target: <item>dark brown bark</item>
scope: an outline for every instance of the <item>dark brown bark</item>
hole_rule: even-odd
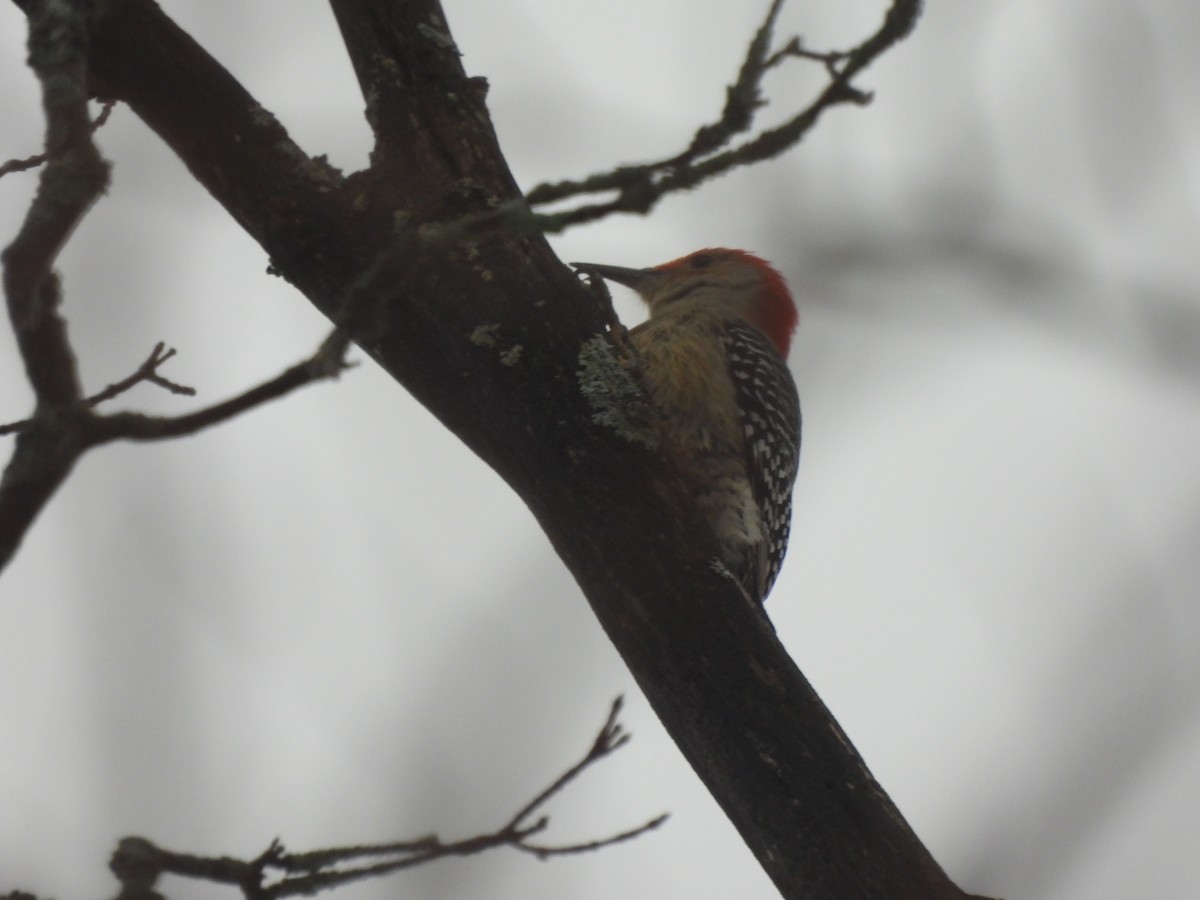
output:
[[[482,81],[466,78],[437,0],[332,0],[378,138],[371,169],[345,178],[304,154],[227,72],[148,0],[116,0],[97,24],[91,67],[98,93],[123,100],[177,152],[193,174],[264,249],[275,267],[503,477],[529,505],[669,732],[786,898],[964,898],[913,834],[757,611],[747,606],[735,585],[711,571],[714,547],[669,462],[596,421],[578,377],[584,343],[605,331],[605,311],[558,260],[540,235],[457,224],[519,198],[486,114]]]

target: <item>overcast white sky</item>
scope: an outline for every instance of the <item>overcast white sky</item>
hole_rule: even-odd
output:
[[[793,360],[806,427],[791,552],[768,608],[783,640],[935,856],[964,889],[1017,900],[1119,900],[1192,896],[1200,874],[1200,263],[1200,7],[1190,0],[932,0],[917,33],[859,80],[875,104],[836,110],[789,156],[664,203],[650,218],[616,218],[555,239],[561,257],[640,267],[711,244],[752,248],[780,265],[803,306]],[[633,743],[552,806],[555,840],[607,835],[667,809],[673,817],[657,834],[598,855],[543,863],[507,852],[447,863],[341,893],[342,898],[772,898],[774,889],[662,731],[530,515],[501,481],[369,361],[336,383],[317,386],[199,437],[165,445],[107,447],[84,459],[0,581],[0,885],[67,900],[110,895],[106,860],[119,836],[139,833],[173,849],[252,856],[278,835],[292,850],[438,834],[451,839],[496,827],[588,747],[614,695],[626,692]],[[266,258],[125,107],[98,136],[115,169],[110,193],[85,221],[62,259],[70,327],[90,389],[126,375],[160,339],[180,350],[167,372],[213,402],[309,354],[327,325],[294,290],[265,274]],[[691,0],[445,0],[468,72],[490,78],[490,105],[512,168],[526,187],[680,149],[697,123],[714,116],[765,5]],[[357,89],[326,5],[318,0],[169,0],[162,4],[278,115],[301,145],[351,171],[369,150]],[[0,159],[36,152],[41,131],[35,82],[23,66],[24,22],[12,3],[0,7]],[[882,1],[792,0],[780,26],[818,48],[851,45],[878,22]],[[0,337],[0,421],[26,416],[31,400],[8,335]],[[36,180],[29,173],[0,180],[0,244],[14,234]],[[807,97],[820,72],[795,65],[770,79],[775,118]],[[123,403],[168,413],[192,402],[141,388]],[[234,895],[168,880],[171,900]]]

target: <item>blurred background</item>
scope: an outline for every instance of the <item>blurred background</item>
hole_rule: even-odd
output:
[[[553,240],[562,257],[643,267],[711,244],[750,248],[780,265],[802,303],[794,360],[806,431],[791,551],[768,608],[783,641],[934,855],[964,889],[993,896],[1077,900],[1193,896],[1200,870],[1200,294],[1200,15],[1191,0],[1007,0],[1003,3],[931,1],[916,33],[858,79],[875,103],[834,109],[791,154],[666,201],[649,218],[617,217]],[[553,803],[550,842],[599,838],[669,810],[662,830],[602,853],[545,862],[504,850],[341,891],[341,898],[773,897],[774,889],[659,725],[528,512],[503,482],[368,360],[335,383],[318,385],[200,436],[168,444],[108,446],[85,457],[0,580],[0,885],[67,900],[112,896],[106,861],[118,837],[138,833],[174,850],[253,857],[278,835],[291,850],[439,835],[449,840],[495,828],[585,751],[618,692],[636,740]],[[240,391],[312,352],[327,325],[295,291],[265,273],[267,259],[127,108],[118,107],[97,140],[114,166],[111,190],[74,236],[61,261],[71,332],[90,391],[131,373],[159,339],[180,351],[164,373],[199,390],[195,402],[143,386],[113,405],[174,414]],[[445,0],[468,73],[490,79],[489,103],[510,163],[523,187],[673,153],[716,114],[766,5],[670,0],[571,2]],[[302,147],[349,171],[364,165],[369,146],[360,97],[328,8],[319,0],[165,0],[162,5],[279,117]],[[0,160],[41,150],[38,86],[23,65],[24,20],[12,4],[0,4]],[[805,0],[785,7],[778,37],[799,33],[813,49],[849,47],[878,26],[883,0]],[[819,67],[796,62],[772,74],[766,121],[781,121],[823,81]],[[7,329],[0,336],[0,421],[25,417],[32,401]],[[0,180],[0,244],[14,235],[37,180],[31,172]],[[170,878],[160,887],[174,900],[235,895]],[[618,309],[632,323],[642,314],[626,293]]]

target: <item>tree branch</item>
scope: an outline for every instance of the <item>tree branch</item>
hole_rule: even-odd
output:
[[[26,529],[73,468],[84,447],[73,411],[82,395],[75,359],[69,344],[65,320],[57,312],[62,290],[52,267],[66,241],[108,182],[108,168],[92,141],[85,83],[92,20],[83,5],[46,3],[35,6],[29,14],[29,62],[40,82],[47,125],[45,142],[50,159],[40,173],[39,186],[16,238],[0,253],[7,310],[29,382],[33,388],[40,426],[20,433],[12,456],[0,479],[0,569],[12,557]]]
[[[194,175],[265,249],[274,267],[336,323],[353,286],[373,269],[390,277],[367,279],[371,315],[347,317],[346,332],[509,483],[527,504],[586,594],[588,601],[669,733],[788,900],[863,898],[942,900],[964,897],[916,837],[760,615],[743,603],[736,587],[709,568],[718,550],[675,463],[596,416],[595,357],[607,353],[607,316],[602,306],[555,257],[543,236],[526,228],[468,227],[522,204],[481,102],[439,26],[446,21],[436,0],[332,0],[352,59],[376,51],[375,71],[399,72],[389,85],[387,118],[413,124],[411,154],[402,126],[387,135],[386,164],[343,178],[318,158],[307,158],[234,79],[148,0],[106,4],[96,26],[90,65],[98,91],[125,101],[176,151]],[[864,99],[849,81],[913,26],[918,0],[894,0],[882,29],[849,53],[823,62],[837,72],[815,102],[784,124],[723,150],[709,150],[683,167],[615,183],[633,209],[718,172],[735,153],[739,162],[763,158],[795,142],[828,106]],[[752,49],[747,58],[778,66],[779,54]],[[374,29],[388,32],[369,41],[357,37]]]
[[[41,409],[32,417],[0,426],[0,435],[18,433],[17,450],[0,483],[0,570],[11,556],[60,481],[52,485],[33,478],[20,479],[31,463],[39,463],[47,448],[67,447],[71,463],[87,450],[115,440],[151,441],[191,435],[276,399],[313,382],[335,378],[349,366],[344,360],[350,339],[335,329],[313,355],[271,379],[220,403],[181,416],[164,417],[125,411],[106,415],[94,414],[91,408],[126,391],[145,380],[178,394],[193,395],[195,391],[164,378],[156,370],[176,352],[159,343],[137,371],[90,397],[64,406]],[[44,488],[37,504],[29,501],[28,483]],[[26,455],[22,455],[23,442],[36,441]]]
[[[101,417],[92,408],[146,380],[180,395],[194,392],[159,375],[158,368],[175,353],[159,345],[133,375],[84,399],[65,319],[57,312],[62,300],[61,284],[53,266],[65,242],[108,183],[109,165],[102,159],[92,137],[116,101],[108,98],[95,122],[89,118],[87,104],[91,42],[101,25],[89,3],[20,3],[29,16],[29,63],[41,83],[47,126],[44,153],[30,160],[43,165],[37,192],[17,236],[0,255],[8,313],[35,400],[34,415],[0,427],[0,435],[17,434],[14,452],[0,479],[0,571],[8,564],[34,521],[86,450],[115,439],[150,440],[193,434],[316,380],[337,376],[343,368],[349,337],[334,333],[313,356],[267,382],[219,404],[179,417],[157,417],[127,412]],[[275,166],[287,165],[305,185],[336,183],[338,177],[291,145],[281,127],[246,96],[243,110],[254,133],[270,144],[267,157]],[[240,137],[222,134],[217,142],[226,151],[239,145]],[[260,183],[239,187],[253,206]],[[142,9],[152,18],[158,7],[142,3]],[[119,21],[127,9],[106,12]],[[278,203],[275,213],[287,211],[287,205]],[[168,90],[188,94],[175,84]]]
[[[666,195],[689,189],[740,166],[778,156],[799,142],[829,107],[845,103],[866,105],[872,96],[851,86],[851,79],[914,28],[921,9],[921,0],[893,0],[881,26],[872,36],[850,51],[814,52],[804,48],[796,36],[774,54],[770,50],[774,27],[784,0],[773,0],[765,19],[751,42],[736,81],[727,89],[725,106],[718,121],[699,127],[685,151],[651,163],[624,166],[580,180],[540,184],[528,192],[524,202],[497,212],[551,233],[619,212],[647,213]],[[790,57],[822,62],[831,81],[808,106],[778,127],[765,130],[736,146],[729,146],[735,137],[751,129],[758,110],[766,105],[761,93],[764,75]],[[532,208],[594,194],[616,192],[616,197],[555,213],[530,213]]]
[[[88,424],[86,433],[93,446],[119,439],[146,441],[173,438],[191,435],[211,426],[223,423],[240,414],[279,398],[299,388],[317,381],[335,378],[348,367],[344,358],[349,342],[345,335],[335,329],[325,340],[314,354],[267,381],[227,400],[185,415],[162,417],[126,412],[94,417]],[[188,393],[191,389],[173,385],[176,393]],[[158,383],[173,384],[156,377],[151,379]]]
[[[41,85],[47,125],[46,146],[53,149],[50,163],[41,173],[38,189],[16,238],[0,254],[8,313],[28,377],[41,407],[74,403],[81,396],[74,358],[67,341],[65,322],[56,314],[62,292],[52,267],[65,242],[108,183],[108,167],[92,141],[85,86],[87,42],[91,24],[85,12],[63,4],[43,4],[29,20],[30,63]]]
[[[263,900],[308,894],[422,865],[441,858],[474,855],[500,847],[510,847],[542,857],[589,852],[638,837],[662,825],[668,817],[662,814],[632,829],[594,841],[549,847],[533,844],[528,840],[549,828],[549,819],[545,817],[529,822],[531,816],[588,768],[617,750],[630,739],[616,720],[623,700],[616,698],[605,723],[588,752],[500,828],[492,832],[445,843],[434,834],[410,841],[325,849],[295,854],[287,853],[277,840],[254,860],[244,861],[227,857],[211,858],[165,851],[143,838],[122,838],[109,865],[122,884],[120,900],[148,900],[160,875],[172,874],[239,886],[248,900]],[[283,873],[276,881],[267,882],[268,871]]]
[[[101,391],[87,398],[85,402],[89,407],[94,407],[105,401],[116,397],[143,382],[149,382],[177,395],[193,396],[197,393],[194,388],[175,383],[158,374],[158,369],[176,354],[175,348],[166,348],[164,343],[158,342],[144,363],[128,377],[108,386]]]
[[[173,348],[167,348],[160,342],[155,347],[148,358],[131,374],[83,400],[83,406],[94,407],[105,401],[115,398],[143,382],[150,382],[173,393],[192,397],[197,393],[193,388],[178,384],[158,374],[158,368],[177,353]],[[29,418],[0,425],[0,436],[26,431],[35,425],[37,417]]]

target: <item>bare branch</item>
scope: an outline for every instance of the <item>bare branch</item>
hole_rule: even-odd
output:
[[[177,354],[173,348],[164,349],[165,345],[161,342],[155,346],[148,358],[135,372],[123,379],[110,385],[83,401],[85,406],[94,407],[127,391],[143,381],[151,382],[173,393],[194,397],[197,391],[193,388],[173,382],[157,373],[158,367]],[[35,422],[35,417],[25,419],[0,425],[0,436],[21,432],[32,427]]]
[[[570,855],[594,851],[636,838],[663,825],[670,815],[664,813],[635,828],[603,839],[577,844],[552,847],[540,846],[524,841],[517,848],[530,853],[540,858],[562,855]]]
[[[587,767],[615,751],[628,742],[631,736],[623,730],[617,719],[623,704],[623,696],[618,696],[613,702],[607,719],[589,750],[581,760],[562,774],[558,779],[515,814],[506,827],[506,831],[520,828],[525,820],[574,779]]]
[[[682,166],[724,145],[736,134],[746,130],[752,125],[756,111],[767,103],[761,97],[761,80],[768,67],[768,56],[775,24],[784,0],[773,0],[766,17],[749,46],[737,80],[727,88],[726,103],[718,122],[699,128],[687,150],[665,164],[675,166]]]
[[[668,817],[662,814],[641,825],[606,838],[575,844],[551,847],[529,843],[530,838],[545,831],[550,822],[545,816],[529,824],[526,820],[585,769],[624,746],[630,738],[617,720],[623,700],[617,697],[602,728],[586,754],[496,831],[452,842],[442,842],[435,834],[409,841],[325,849],[289,855],[277,839],[258,857],[248,862],[227,857],[212,858],[164,851],[141,837],[122,838],[110,862],[110,869],[122,883],[121,900],[149,900],[158,877],[165,873],[239,886],[248,900],[264,900],[306,894],[418,866],[440,858],[473,855],[498,847],[508,846],[541,857],[589,852],[630,840],[662,825]],[[265,882],[269,871],[283,872],[282,877],[271,883]]]
[[[319,379],[334,377],[346,367],[344,359],[349,339],[335,331],[313,356],[267,382],[224,402],[184,416],[163,418],[131,413],[97,416],[93,407],[147,381],[174,393],[190,395],[195,391],[159,375],[159,368],[175,354],[160,344],[132,375],[85,399],[65,319],[57,312],[63,296],[54,264],[66,241],[108,183],[109,168],[93,142],[93,132],[105,122],[115,102],[108,99],[96,120],[89,118],[87,95],[89,42],[95,30],[92,3],[29,4],[29,63],[41,83],[47,125],[44,154],[6,167],[9,171],[43,163],[38,189],[16,238],[0,253],[7,306],[17,344],[35,399],[35,413],[27,419],[0,426],[0,435],[18,434],[14,452],[0,479],[0,570],[9,562],[30,526],[86,449],[117,439],[149,440],[192,434]]]
[[[779,65],[789,57],[793,57],[822,62],[830,78],[835,80],[840,74],[837,66],[849,57],[850,53],[842,51],[819,52],[806,49],[798,36],[793,36],[788,43],[766,59],[763,64],[763,69],[769,69]]]
[[[725,107],[718,120],[699,128],[683,152],[651,163],[623,166],[579,180],[540,184],[528,192],[523,203],[512,203],[496,212],[519,225],[553,233],[618,212],[646,213],[665,195],[689,189],[734,168],[781,154],[800,140],[829,107],[846,103],[866,105],[872,96],[849,83],[867,65],[911,31],[921,10],[920,0],[893,0],[878,32],[850,51],[815,52],[805,49],[799,37],[794,37],[776,52],[769,51],[773,31],[783,0],[775,0],[750,45],[737,78],[727,90]],[[760,91],[763,77],[789,57],[822,62],[831,80],[814,100],[784,124],[749,137],[741,145],[731,146],[735,137],[751,129],[757,111],[766,104]],[[534,213],[532,208],[585,196],[612,192],[617,196],[607,200],[584,204],[559,213]]]
[[[344,359],[350,340],[340,331],[334,329],[312,356],[289,368],[274,378],[220,403],[181,416],[163,417],[127,412],[94,417],[87,430],[93,446],[119,439],[146,441],[173,438],[194,434],[314,382],[338,377],[349,365]],[[191,389],[177,385],[151,372],[145,379],[180,393],[188,393]],[[170,352],[156,362],[161,362],[170,356]]]
[[[158,368],[177,353],[174,348],[166,348],[164,343],[158,342],[148,358],[136,371],[126,378],[109,386],[85,400],[87,406],[94,407],[105,401],[116,397],[142,382],[150,382],[173,393],[186,396],[193,396],[197,393],[194,388],[175,383],[158,374]]]
[[[117,413],[105,416],[82,416],[77,421],[86,448],[119,439],[152,440],[186,436],[227,420],[312,382],[336,377],[352,365],[344,360],[349,341],[343,334],[335,329],[323,342],[314,354],[275,377],[228,400],[182,416],[162,417],[129,412]],[[178,395],[195,396],[194,388],[171,381],[158,373],[157,369],[177,353],[160,342],[134,373],[79,402],[81,406],[90,408],[124,393],[139,383],[149,382]],[[39,421],[39,415],[0,426],[0,436],[31,430]]]
[[[29,429],[18,438],[14,452],[0,479],[0,568],[11,558],[29,525],[70,472],[85,446],[71,416],[56,416],[59,411],[76,406],[82,395],[75,358],[68,341],[65,321],[57,312],[62,290],[52,267],[67,239],[108,183],[109,169],[92,141],[85,83],[88,40],[92,24],[89,4],[39,4],[29,12],[29,64],[40,81],[47,124],[45,144],[52,156],[41,172],[38,189],[17,235],[0,256],[3,267],[3,287],[17,345],[40,412],[56,419],[52,426]]]
[[[109,168],[92,142],[85,89],[88,18],[81,8],[64,4],[45,4],[30,18],[30,64],[41,82],[47,123],[47,147],[57,148],[49,164],[42,170],[39,187],[16,238],[2,252],[4,289],[19,350],[39,405],[59,405],[79,400],[80,391],[74,357],[67,342],[65,322],[56,314],[62,291],[52,267],[66,241],[108,183]]]
[[[183,416],[162,417],[127,411],[100,416],[91,409],[98,404],[117,396],[145,380],[178,394],[194,394],[194,389],[175,383],[158,374],[158,368],[176,352],[159,343],[135,373],[88,398],[57,406],[39,405],[38,411],[30,418],[0,426],[0,435],[18,433],[17,447],[0,483],[0,570],[7,563],[35,518],[81,454],[89,449],[119,439],[145,441],[171,438],[194,434],[314,382],[338,377],[349,365],[344,358],[350,342],[343,332],[334,329],[313,355],[273,378],[230,399]],[[49,479],[57,470],[62,474],[56,481]]]
[[[17,433],[15,450],[0,480],[0,569],[11,559],[29,527],[87,449],[120,437],[142,440],[192,433],[319,378],[331,377],[343,368],[347,338],[333,335],[315,356],[268,382],[231,400],[187,416],[163,419],[129,413],[97,416],[91,408],[145,380],[178,394],[191,391],[158,374],[158,368],[173,354],[158,348],[132,376],[85,400],[64,318],[58,312],[63,293],[53,266],[66,241],[108,183],[109,168],[93,142],[93,131],[106,120],[111,100],[93,123],[88,114],[87,95],[89,43],[95,31],[93,4],[82,3],[29,4],[29,63],[41,85],[47,126],[39,187],[16,238],[0,254],[7,308],[25,370],[35,396],[34,416],[0,428],[0,434]]]

